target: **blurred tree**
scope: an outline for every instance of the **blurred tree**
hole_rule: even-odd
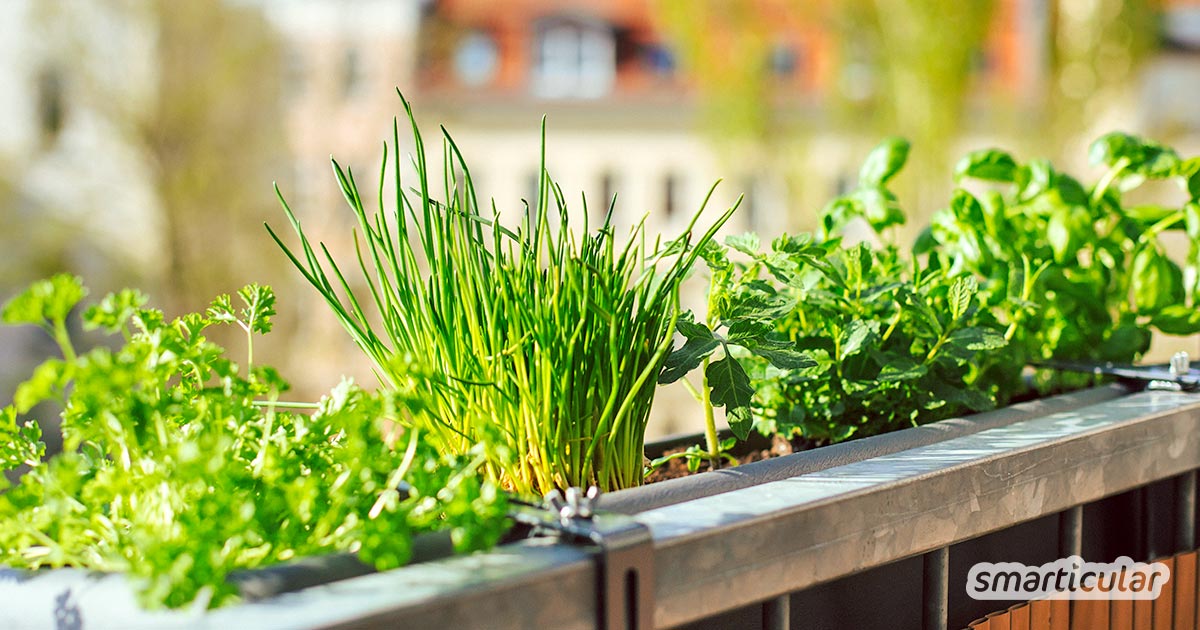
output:
[[[287,165],[281,113],[281,52],[259,10],[217,2],[177,2],[170,0],[146,0],[139,9],[149,12],[158,32],[158,97],[146,116],[129,121],[132,139],[144,148],[161,201],[166,258],[164,284],[177,310],[193,309],[217,293],[232,291],[248,281],[264,281],[262,267],[270,261],[281,267],[263,234],[261,223],[279,213],[268,186]]]
[[[700,96],[705,124],[718,142],[741,141],[765,142],[771,137],[773,112],[771,107],[770,76],[768,61],[773,26],[759,6],[750,2],[730,2],[718,0],[661,0],[658,6],[660,17],[682,63]]]
[[[18,42],[11,58],[28,65],[33,79],[27,89],[37,133],[18,155],[0,156],[0,302],[32,280],[66,270],[81,274],[96,294],[131,284],[145,288],[170,315],[203,308],[214,295],[233,291],[247,282],[293,281],[291,272],[262,230],[263,219],[279,216],[269,183],[288,167],[281,107],[281,54],[271,28],[254,6],[221,1],[181,2],[170,0],[39,0],[7,15],[22,19],[34,34]],[[56,351],[43,334],[32,327],[0,327],[0,404],[9,399],[17,382],[28,377],[31,366]],[[149,190],[157,213],[151,225],[159,234],[140,234],[141,223],[125,225],[128,197],[112,198],[106,193],[121,188]],[[43,415],[48,439],[54,441],[54,414]],[[155,251],[133,257],[120,250],[133,246]],[[138,270],[134,261],[149,259],[160,265]],[[71,192],[45,196],[46,185]],[[273,355],[269,342],[261,353],[269,361]],[[223,340],[236,348],[240,334]],[[97,179],[118,181],[96,186]]]
[[[912,141],[915,148],[907,182],[914,222],[922,223],[923,215],[936,209],[930,206],[945,198],[946,174],[952,146],[961,133],[976,60],[981,56],[994,11],[995,0],[844,0],[831,5],[836,36],[841,47],[840,63],[867,63],[876,70],[879,81],[872,94],[871,119],[852,121],[853,129],[869,128],[881,134],[900,135]]]
[[[1067,143],[1086,142],[1098,121],[1131,95],[1138,65],[1154,48],[1157,38],[1157,3],[1152,0],[1048,0],[1030,5],[1010,1],[1005,10],[1023,12],[1024,46],[1034,47],[1031,97],[1023,100],[1010,93],[972,100],[972,91],[978,87],[979,71],[1000,3],[995,0],[852,0],[801,2],[794,0],[758,0],[743,2],[716,0],[658,0],[659,13],[702,102],[705,123],[716,139],[722,154],[739,145],[734,164],[762,149],[788,142],[802,145],[807,134],[818,125],[840,129],[847,139],[869,144],[882,135],[903,135],[914,142],[913,161],[898,185],[918,224],[944,197],[948,169],[971,107],[987,112],[988,130],[1034,146],[1039,154],[1057,158],[1078,152]],[[770,18],[781,10],[823,23],[833,38],[837,69],[811,124],[785,125],[773,95],[767,60],[772,35],[779,25]]]
[[[276,217],[278,210],[269,186],[289,165],[282,124],[282,50],[259,8],[225,1],[117,0],[81,12],[78,1],[57,0],[40,5],[47,32],[65,40],[62,46],[83,58],[97,58],[94,21],[99,13],[114,36],[132,38],[140,29],[150,34],[149,85],[138,87],[111,79],[120,69],[108,64],[78,64],[73,81],[77,94],[119,130],[124,142],[143,157],[145,175],[158,203],[162,268],[148,271],[145,279],[157,283],[156,300],[175,313],[202,307],[215,293],[229,292],[250,281],[266,282],[264,267],[283,270],[282,257],[273,254],[260,226],[265,219]]]
[[[818,125],[831,121],[849,138],[870,135],[862,141],[873,142],[879,134],[907,135],[917,147],[908,181],[943,181],[947,149],[960,131],[973,65],[977,58],[992,15],[993,0],[841,0],[837,2],[727,2],[720,0],[659,0],[659,14],[695,85],[704,109],[706,125],[718,139],[722,149],[738,145],[767,146],[784,142],[801,143],[810,126],[782,124],[773,99],[768,54],[778,24],[770,18],[781,10],[825,23],[834,37],[841,78],[825,96]],[[738,159],[753,152],[742,146]]]
[[[1158,45],[1158,2],[1151,0],[1050,0],[1049,5],[1049,84],[1042,93],[1044,111],[1048,112],[1046,128],[1039,130],[1042,136],[1060,145],[1074,138],[1087,142],[1096,131],[1093,127],[1108,111],[1112,104],[1132,96],[1138,67]]]

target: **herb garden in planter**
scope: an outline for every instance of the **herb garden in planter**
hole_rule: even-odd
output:
[[[1101,176],[1091,186],[1041,160],[1023,162],[1000,150],[973,151],[954,168],[955,192],[910,249],[894,240],[906,216],[890,186],[909,155],[905,140],[887,139],[867,155],[856,189],[826,205],[813,234],[715,236],[737,208],[696,214],[681,235],[659,238],[640,225],[619,235],[610,210],[596,227],[550,178],[544,155],[536,204],[510,223],[476,196],[467,162],[449,135],[442,136],[442,172],[462,174],[434,183],[417,123],[407,102],[415,179],[401,178],[399,122],[374,196],[364,196],[351,172],[333,167],[357,224],[352,260],[339,260],[311,238],[280,195],[295,237],[267,226],[270,235],[374,365],[379,391],[342,381],[318,402],[291,401],[284,376],[253,359],[254,338],[271,331],[275,295],[254,284],[170,322],[137,291],[125,290],[89,303],[81,280],[63,275],[35,283],[3,306],[4,323],[42,326],[62,351],[38,367],[0,414],[0,466],[21,475],[0,497],[0,619],[11,625],[150,626],[351,626],[370,623],[461,624],[472,607],[500,605],[496,618],[475,607],[476,626],[674,626],[702,619],[678,602],[729,599],[727,611],[925,553],[1193,470],[1197,400],[1180,393],[1136,394],[1111,385],[1004,408],[1012,401],[1094,386],[1096,375],[1062,370],[1132,363],[1148,350],[1152,336],[1200,333],[1200,160],[1123,133],[1104,135],[1090,149]],[[1080,466],[1127,457],[1141,469],[1106,475],[1104,487],[1064,485],[1059,497],[975,523],[1022,492],[1026,472],[1073,450]],[[693,392],[706,432],[668,449],[648,449],[644,437],[656,387],[680,380]],[[974,491],[976,509],[948,531],[895,521],[886,506],[950,499]],[[757,540],[780,558],[766,577],[741,580],[723,596],[725,561]],[[1132,189],[1155,179],[1182,183],[1183,203],[1169,206],[1128,204]],[[36,417],[46,400],[61,404],[63,452],[46,458]],[[1154,434],[1181,446],[1156,459],[1098,436],[1135,426],[1145,445]],[[814,450],[733,468],[748,446],[762,439]],[[237,326],[247,336],[247,356],[232,357],[204,336],[213,326]],[[691,274],[709,282],[704,312],[682,311],[679,288]],[[112,335],[113,343],[84,351],[72,339],[73,319]],[[722,528],[744,527],[743,538],[701,551],[687,546]],[[972,457],[1012,468],[1007,477],[983,470],[964,488]],[[1168,256],[1162,235],[1183,233],[1190,247],[1180,261]],[[869,225],[875,242],[849,244],[842,235],[850,223]],[[673,466],[699,474],[640,487],[648,476]],[[588,600],[539,604],[535,597],[587,588]],[[263,586],[294,568],[318,567],[294,584]],[[948,570],[926,559],[926,597]],[[763,609],[763,625],[787,624],[787,606]],[[1193,382],[1178,365],[1160,380],[1183,390]],[[799,538],[822,550],[789,558],[782,550]],[[373,569],[385,573],[279,594]],[[1067,465],[1038,477],[1053,489],[1057,474],[1083,474]],[[842,545],[868,556],[822,557]],[[591,486],[606,494],[596,502],[574,490]],[[599,566],[575,540],[602,550]],[[794,516],[786,535],[766,525]],[[351,567],[322,573],[322,560]],[[730,430],[718,432],[718,409]]]

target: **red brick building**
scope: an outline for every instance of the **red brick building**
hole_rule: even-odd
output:
[[[664,19],[664,4],[650,0],[513,0],[500,6],[489,0],[436,0],[425,3],[422,21],[418,85],[432,94],[487,94],[491,97],[566,99],[625,99],[687,93],[693,81],[681,67],[679,50]],[[813,96],[835,89],[839,56],[844,54],[827,26],[832,16],[831,4],[757,0],[746,3],[697,3],[710,46],[724,47],[735,27],[760,35],[773,90],[781,97]],[[978,57],[981,89],[1020,92],[1030,81],[1030,74],[1040,72],[1036,47],[1028,45],[1036,20],[1030,19],[1029,1],[1003,0],[997,3],[991,35]]]

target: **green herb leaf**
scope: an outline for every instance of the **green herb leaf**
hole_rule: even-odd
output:
[[[725,342],[732,344],[748,347],[767,335],[772,331],[772,325],[769,320],[756,318],[745,317],[736,320],[729,325]]]
[[[34,372],[30,379],[19,384],[14,394],[13,404],[17,413],[25,414],[38,404],[44,401],[57,398],[63,395],[68,381],[69,367],[67,363],[56,359],[48,359],[35,368]]]
[[[751,257],[756,257],[760,255],[760,243],[758,235],[750,232],[737,235],[728,236],[724,242],[730,247]]]
[[[876,146],[868,155],[860,171],[859,179],[861,187],[879,187],[884,185],[894,177],[906,163],[911,144],[906,140],[898,137],[892,137],[886,139]]]
[[[1151,319],[1151,324],[1166,334],[1183,336],[1192,335],[1200,332],[1200,309],[1182,304],[1173,304],[1163,308]]]
[[[35,282],[22,292],[10,299],[0,311],[0,321],[6,324],[27,324],[42,325],[49,323],[65,321],[71,311],[86,295],[81,279],[70,274],[58,274],[49,279]]]
[[[703,359],[711,354],[721,343],[709,333],[707,338],[701,336],[689,337],[683,345],[668,355],[658,379],[658,384],[668,384],[676,381],[684,376],[700,365]]]
[[[914,361],[908,357],[900,355],[882,355],[876,359],[883,365],[878,377],[879,382],[898,382],[915,380],[924,377],[928,371],[927,367]]]
[[[959,347],[972,352],[978,352],[1003,348],[1007,343],[1003,335],[993,329],[978,327],[968,327],[955,330],[948,338],[947,345]]]
[[[18,425],[17,412],[12,406],[0,408],[0,472],[13,469],[23,464],[34,464],[39,461],[44,452],[44,445],[41,441],[41,431],[36,422],[28,421],[22,425]],[[4,483],[4,477],[0,474],[0,483]]]
[[[817,361],[808,354],[785,340],[781,342],[765,339],[755,339],[741,345],[753,353],[767,360],[774,366],[783,370],[798,370],[817,366]]]
[[[252,333],[265,334],[271,331],[272,325],[271,318],[276,314],[275,307],[276,298],[270,287],[254,284],[250,284],[239,290],[239,295],[246,306],[241,312],[241,317]]]
[[[1125,160],[1129,171],[1145,176],[1159,178],[1170,176],[1178,169],[1180,162],[1177,154],[1169,148],[1126,133],[1114,132],[1105,135],[1093,142],[1089,151],[1089,160],[1094,164],[1100,164],[1112,168],[1119,160]]]
[[[1019,165],[1009,153],[995,149],[972,151],[959,161],[955,167],[955,180],[970,178],[1007,183],[1015,183]]]
[[[1153,247],[1145,247],[1136,253],[1133,260],[1131,279],[1134,302],[1138,312],[1142,314],[1153,314],[1169,306],[1183,303],[1184,296],[1182,272],[1176,264]]]
[[[238,320],[237,315],[233,306],[231,297],[227,294],[223,294],[216,297],[210,304],[206,312],[207,317],[213,322],[228,323],[236,323]]]
[[[435,423],[428,411],[438,401],[426,387],[372,395],[346,381],[321,405],[277,401],[287,386],[272,368],[257,365],[248,376],[239,375],[219,348],[198,334],[208,319],[193,313],[164,325],[161,312],[137,308],[140,293],[124,292],[107,297],[89,316],[99,327],[116,328],[128,317],[136,330],[122,332],[118,348],[101,347],[66,360],[48,359],[18,388],[14,405],[0,410],[0,469],[29,465],[18,486],[0,492],[0,565],[28,569],[58,566],[127,574],[139,584],[141,599],[149,605],[180,607],[207,593],[211,607],[237,598],[231,573],[304,557],[350,550],[380,571],[400,566],[411,557],[413,535],[425,531],[446,530],[459,552],[493,545],[506,528],[506,497],[478,473],[491,446],[481,442],[460,455],[446,455],[426,439]],[[45,398],[63,396],[63,451],[44,462],[40,428],[30,420],[18,426],[18,415]],[[246,328],[263,330],[271,301],[265,288],[247,295]],[[69,283],[41,291],[39,312],[55,316],[71,310],[53,291],[79,295],[79,285]],[[69,349],[63,320],[56,320],[53,333]],[[217,301],[216,314],[226,311],[227,299]],[[317,407],[294,414],[292,407]]]
[[[957,321],[964,317],[967,313],[971,305],[973,299],[978,289],[977,281],[974,276],[964,276],[956,278],[950,288],[949,295],[949,302],[952,318]]]
[[[852,193],[851,197],[857,205],[862,215],[876,232],[880,232],[889,227],[904,224],[906,219],[905,214],[898,204],[895,195],[883,188],[864,188]]]
[[[128,289],[104,296],[99,304],[93,305],[86,310],[83,321],[85,329],[94,329],[99,328],[110,334],[120,331],[136,313],[147,302],[147,297],[139,291]]]
[[[855,319],[843,332],[841,338],[841,353],[838,360],[843,360],[862,351],[877,338],[880,325],[879,321]]]
[[[711,399],[714,406],[725,407],[727,420],[733,433],[740,439],[746,439],[752,427],[753,421],[750,404],[755,393],[748,376],[736,358],[727,355],[720,360],[710,363],[706,371],[706,377],[711,390]]]
[[[693,316],[689,311],[680,316],[676,324],[676,328],[680,334],[684,335],[688,339],[710,339],[714,338],[713,332],[705,324],[694,321]]]

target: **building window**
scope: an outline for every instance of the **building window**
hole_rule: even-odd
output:
[[[526,175],[526,189],[527,193],[525,199],[529,206],[529,215],[531,219],[531,225],[536,217],[537,209],[540,198],[540,170],[534,169]]]
[[[616,54],[613,29],[607,24],[576,19],[556,18],[543,21],[536,30],[532,89],[536,96],[547,98],[594,98],[603,96],[611,92],[615,78]]]
[[[642,56],[644,65],[649,72],[653,75],[660,78],[669,78],[673,76],[676,70],[677,64],[674,53],[664,45],[656,44],[644,46]]]
[[[672,219],[677,211],[680,200],[681,190],[681,180],[680,176],[674,173],[667,173],[663,178],[663,212],[666,219]]]
[[[777,44],[771,48],[769,55],[769,67],[774,75],[780,77],[789,77],[795,74],[798,66],[799,56],[797,51],[793,46],[786,44]]]
[[[1167,3],[1163,10],[1162,21],[1163,38],[1167,47],[1183,50],[1200,51],[1200,5],[1190,5],[1184,2]]]
[[[974,72],[982,75],[991,72],[994,68],[993,56],[990,51],[980,48],[976,48],[971,55],[971,67]]]
[[[301,50],[293,46],[289,46],[284,50],[282,60],[285,84],[284,89],[287,94],[294,97],[301,95],[304,91],[307,77],[304,58]]]
[[[456,73],[459,79],[464,85],[472,87],[481,87],[490,84],[495,76],[498,64],[498,54],[497,47],[492,37],[482,31],[473,31],[464,36],[459,43],[455,53],[454,62]]]
[[[601,225],[607,215],[617,193],[617,179],[615,174],[611,170],[606,170],[601,173],[599,181],[599,186],[600,192],[599,197],[594,204],[589,204],[589,219],[593,225],[597,226]]]
[[[343,81],[342,86],[342,92],[344,97],[349,97],[354,96],[361,92],[365,81],[365,73],[359,51],[355,48],[351,48],[346,51],[343,61],[342,77]]]
[[[750,176],[743,179],[743,196],[739,211],[743,218],[747,229],[754,231],[759,230],[758,183],[755,177]]]
[[[37,114],[39,126],[44,144],[51,144],[56,140],[64,125],[65,113],[64,84],[62,73],[57,67],[50,66],[44,69],[38,74],[36,88]]]

